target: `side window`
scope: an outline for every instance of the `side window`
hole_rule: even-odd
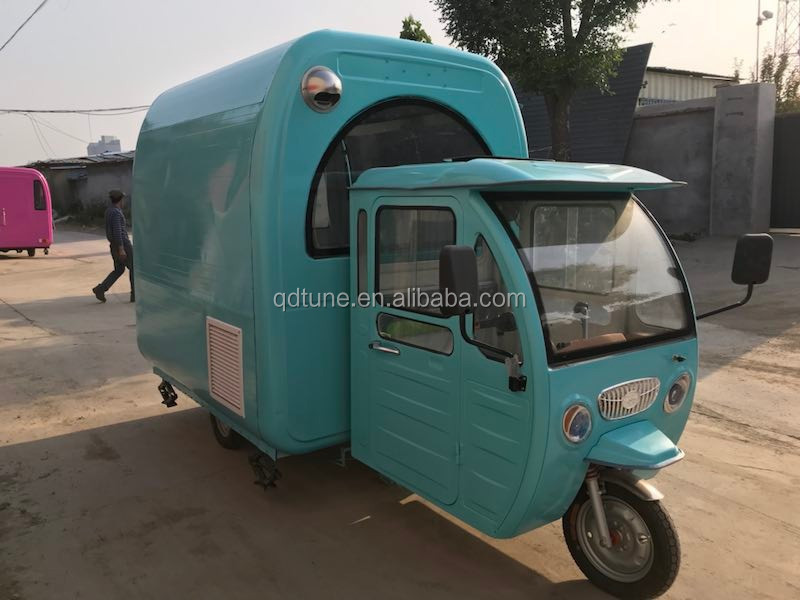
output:
[[[433,296],[439,289],[439,256],[443,246],[456,243],[455,215],[447,208],[385,207],[378,210],[376,232],[377,236],[376,291],[381,293],[383,305],[436,315],[442,314]]]
[[[489,155],[489,149],[468,122],[458,115],[442,106],[421,100],[394,100],[378,105],[356,117],[333,142],[321,160],[310,192],[307,222],[307,250],[312,257],[320,257],[347,254],[349,235],[349,198],[348,187],[353,184],[361,173],[369,168],[438,162],[450,157]]]
[[[379,313],[377,323],[378,333],[382,338],[438,353],[448,355],[453,353],[453,335],[449,328],[385,313]]]
[[[357,242],[358,246],[357,251],[357,293],[360,295],[367,291],[367,213],[363,209],[359,211],[357,225]]]
[[[523,357],[519,335],[507,288],[503,280],[497,263],[484,237],[479,235],[475,245],[478,267],[479,294],[482,299],[474,310],[473,329],[473,338],[493,347],[517,354],[521,361]],[[496,356],[484,352],[487,357],[496,358]]]
[[[34,209],[42,211],[46,209],[45,195],[42,183],[38,180],[34,180],[33,185],[33,191]]]
[[[348,189],[351,184],[350,174],[348,169],[345,142],[342,140],[335,145],[327,157],[323,160],[326,164],[325,169],[318,174],[316,181],[316,192],[313,196],[310,227],[311,243],[313,248],[323,252],[328,252],[348,246],[349,193]]]

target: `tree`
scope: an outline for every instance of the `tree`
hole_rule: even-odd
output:
[[[402,29],[400,33],[400,38],[429,44],[433,44],[429,34],[424,29],[421,22],[415,19],[410,13],[402,22]]]
[[[596,87],[608,92],[608,79],[614,75],[622,54],[620,46],[624,31],[632,29],[634,16],[645,4],[656,0],[431,0],[440,11],[446,34],[461,48],[484,55],[496,61],[520,89],[542,94],[546,103],[550,124],[553,156],[558,160],[570,160],[569,121],[570,103],[576,91],[586,87]]]
[[[761,66],[759,77],[760,81],[775,84],[776,92],[776,109],[778,113],[791,112],[800,112],[800,70],[796,67],[789,69],[789,54],[776,55],[768,50],[764,55]]]

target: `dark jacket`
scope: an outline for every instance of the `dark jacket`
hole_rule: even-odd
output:
[[[126,219],[121,209],[116,206],[111,206],[106,210],[105,217],[105,221],[106,235],[109,242],[116,247],[129,243],[129,240],[126,227]]]

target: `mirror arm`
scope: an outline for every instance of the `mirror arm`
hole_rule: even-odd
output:
[[[471,345],[478,347],[478,348],[499,356],[505,359],[508,358],[514,359],[515,355],[502,349],[496,348],[473,339],[468,334],[466,326],[466,315],[462,313],[459,317],[459,323],[461,334],[464,340]]]
[[[508,372],[508,388],[513,392],[522,392],[526,391],[527,383],[527,377],[520,372],[520,361],[517,355],[507,351],[497,348],[488,345],[471,338],[467,332],[466,323],[466,313],[459,314],[459,325],[462,337],[467,343],[487,352],[503,358]]]
[[[700,320],[712,316],[743,306],[748,303],[752,296],[754,287],[754,284],[749,284],[748,286],[747,293],[744,299],[734,304],[723,307],[697,316],[696,320]]]

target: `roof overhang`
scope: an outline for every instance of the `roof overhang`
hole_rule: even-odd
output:
[[[541,161],[517,159],[480,158],[462,162],[451,162],[370,169],[361,175],[351,189],[358,190],[406,190],[411,191],[470,188],[480,191],[625,192],[666,189],[684,186],[686,182],[674,181],[643,169],[622,165]]]

